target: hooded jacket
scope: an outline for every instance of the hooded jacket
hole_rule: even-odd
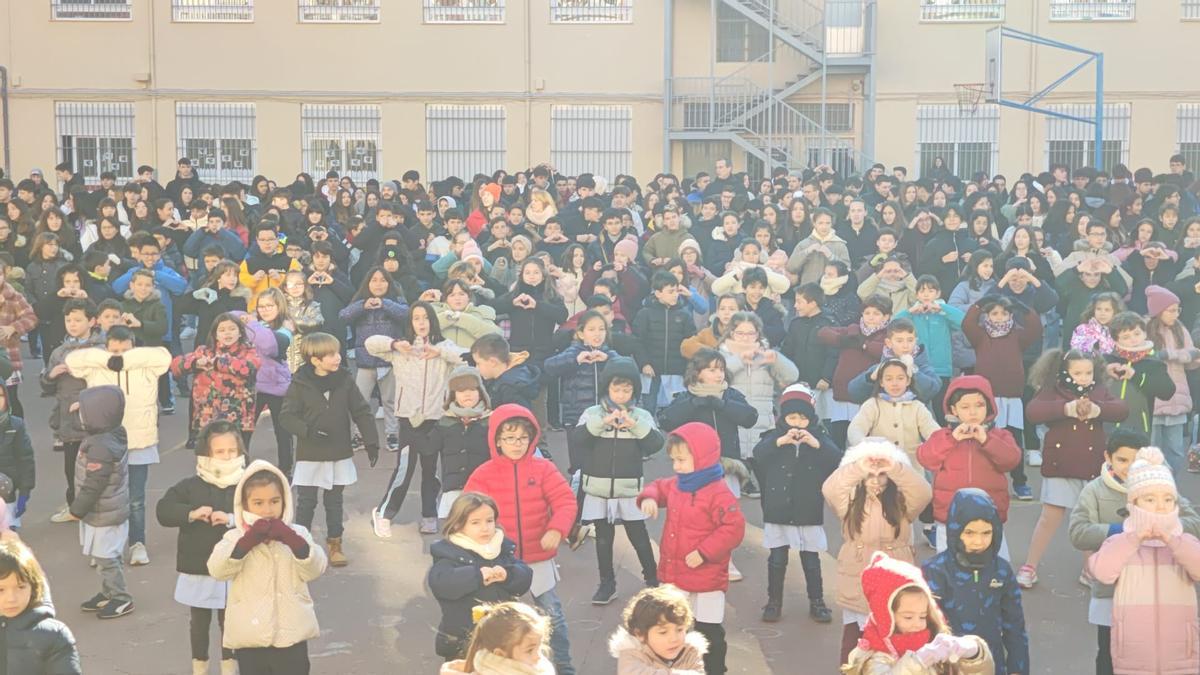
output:
[[[1008,431],[993,426],[997,410],[990,383],[983,376],[971,375],[956,378],[950,382],[943,404],[944,413],[952,415],[949,402],[956,392],[968,390],[981,393],[988,404],[986,442],[981,444],[976,439],[956,440],[952,434],[954,426],[939,429],[917,449],[919,463],[934,474],[933,487],[934,494],[933,501],[935,521],[947,524],[949,506],[955,493],[961,488],[978,487],[986,491],[996,505],[1002,522],[1006,521],[1010,499],[1006,473],[1016,467],[1022,459],[1021,451]]]
[[[981,489],[969,488],[957,492],[950,506],[947,524],[947,549],[924,563],[921,569],[933,593],[939,599],[943,612],[956,634],[972,634],[986,641],[1000,673],[1027,675],[1030,671],[1029,648],[1021,600],[1021,592],[1009,562],[998,556],[1003,536],[1003,524],[994,503]],[[986,551],[976,554],[967,554],[961,538],[967,523],[984,520],[992,526],[991,544]]]
[[[1081,422],[1073,413],[1080,399],[1056,381],[1054,386],[1042,388],[1026,407],[1026,421],[1030,424],[1045,424],[1049,427],[1043,442],[1043,464],[1041,470],[1043,477],[1059,477],[1089,480],[1098,476],[1104,463],[1106,439],[1103,423],[1118,423],[1124,420],[1129,412],[1125,402],[1115,398],[1102,386],[1094,387],[1088,398],[1092,405],[1090,418]]]
[[[440,419],[444,411],[444,399],[450,374],[453,369],[463,363],[462,357],[467,351],[447,338],[433,346],[438,349],[438,357],[431,359],[422,358],[415,348],[407,354],[395,351],[392,346],[396,338],[386,335],[373,335],[364,341],[368,355],[391,364],[395,379],[395,396],[392,402],[397,417],[408,419],[414,427],[424,422]]]
[[[606,361],[581,364],[577,360],[580,354],[591,350],[575,339],[566,349],[551,356],[545,360],[544,371],[547,376],[559,378],[559,404],[561,408],[562,425],[569,428],[576,425],[584,411],[595,405],[607,392],[607,381],[602,376],[602,371],[606,371],[618,354],[606,345],[602,345],[596,350],[604,353],[607,357]],[[635,366],[633,380],[640,386],[641,375]]]
[[[71,351],[65,359],[70,375],[85,380],[89,388],[105,385],[119,386],[124,396],[124,418],[122,424],[128,437],[128,447],[134,449],[148,448],[158,444],[158,378],[168,371],[171,361],[170,354],[165,347],[135,347],[116,357],[98,346]]]
[[[435,652],[446,659],[461,658],[466,651],[474,625],[472,611],[474,606],[516,600],[530,590],[533,573],[529,566],[515,556],[516,546],[512,540],[504,538],[499,555],[492,559],[485,558],[478,553],[443,539],[433,543],[429,549],[434,562],[427,575],[427,583],[442,612],[435,639]],[[503,566],[507,576],[504,581],[487,585],[483,584],[481,568]]]
[[[731,552],[741,544],[745,533],[745,519],[737,500],[724,480],[713,480],[693,493],[682,491],[676,476],[655,480],[644,488],[637,498],[639,505],[646,500],[652,500],[667,510],[660,543],[658,577],[662,583],[671,583],[689,593],[724,591],[728,589],[728,569]],[[706,424],[693,422],[680,427],[671,433],[684,440],[692,451],[695,472],[711,467],[720,461],[720,445],[716,431]],[[684,559],[695,550],[704,560],[697,568],[689,568]]]
[[[204,520],[190,521],[189,513],[200,506],[208,506],[217,511],[232,515],[234,511],[234,496],[236,485],[221,488],[206,481],[199,476],[191,476],[180,481],[168,489],[156,505],[155,512],[159,524],[165,527],[179,528],[176,550],[176,569],[180,574],[209,575],[207,562],[214,548],[229,529],[224,526],[215,526]]]
[[[16,617],[10,619],[0,618],[0,638],[4,646],[4,661],[0,666],[0,671],[7,675],[27,674],[68,675],[79,675],[82,671],[75,639],[69,628],[55,617],[55,610],[47,598],[40,603],[32,605]]]
[[[260,393],[276,396],[283,396],[288,390],[291,380],[292,374],[286,362],[286,351],[293,338],[288,329],[275,330],[252,316],[250,321],[246,325],[248,336],[261,361],[255,376],[255,390]],[[239,318],[246,313],[235,313]]]
[[[339,313],[339,318],[352,327],[355,340],[355,359],[357,368],[379,368],[389,366],[389,362],[371,355],[365,345],[367,338],[377,335],[383,335],[397,340],[403,333],[402,321],[410,309],[401,297],[397,296],[393,298],[381,298],[381,307],[372,309],[365,308],[365,299],[358,299],[345,306]]]
[[[296,461],[331,462],[352,458],[350,421],[354,422],[362,434],[369,456],[377,456],[379,445],[378,433],[370,406],[363,397],[349,371],[343,368],[322,377],[317,375],[313,366],[309,364],[301,367],[295,374],[284,398],[280,415],[280,425],[296,438]]]
[[[485,381],[485,386],[493,406],[498,407],[505,404],[515,404],[528,409],[532,409],[532,401],[538,397],[541,385],[541,371],[539,367],[531,364],[519,364],[510,367],[497,378]]]
[[[1175,385],[1168,374],[1166,365],[1148,343],[1151,348],[1150,353],[1134,363],[1115,352],[1104,356],[1107,364],[1119,364],[1134,370],[1134,375],[1127,380],[1110,378],[1106,385],[1114,397],[1125,402],[1128,407],[1128,415],[1115,426],[1133,428],[1149,435],[1152,430],[1152,418],[1157,400],[1169,400],[1175,395]]]
[[[624,627],[619,627],[609,640],[608,645],[610,655],[617,659],[617,675],[703,675],[704,671],[703,657],[708,652],[708,642],[698,631],[692,630],[685,635],[683,648],[673,661],[667,662],[657,655],[646,643],[630,634]]]
[[[294,506],[288,481],[281,471],[266,461],[256,459],[246,469],[234,492],[234,527],[230,528],[216,545],[208,561],[208,573],[217,580],[231,580],[226,607],[226,620],[222,644],[227,649],[275,647],[284,648],[319,636],[320,631],[308,585],[325,571],[327,562],[326,553],[314,542],[307,528],[293,523]],[[255,546],[242,558],[234,558],[234,548],[249,528],[243,506],[243,491],[246,481],[260,471],[274,472],[283,485],[283,508],[280,520],[305,540],[309,553],[307,558],[299,561],[288,546],[279,541],[269,540]]]
[[[74,483],[76,496],[70,507],[70,513],[92,527],[118,526],[128,520],[130,512],[128,469],[128,447],[125,429],[121,425],[126,399],[120,388],[109,385],[91,387],[81,393],[79,413],[82,425],[88,436],[82,442],[77,456]]]
[[[761,497],[764,522],[786,525],[806,526],[823,524],[824,506],[822,502],[821,486],[837,467],[842,455],[841,451],[819,425],[812,425],[807,430],[818,440],[819,448],[813,448],[806,444],[777,445],[777,440],[791,428],[781,415],[773,429],[764,432],[753,450],[756,473],[762,488]]]
[[[70,411],[71,405],[78,401],[79,395],[88,385],[83,379],[66,372],[53,379],[49,378],[49,372],[59,365],[65,365],[66,355],[80,349],[101,347],[103,342],[99,334],[95,333],[82,340],[70,338],[51,352],[46,367],[40,375],[40,382],[44,393],[55,395],[56,405],[51,411],[49,422],[50,428],[54,430],[57,438],[65,442],[80,442],[86,435],[80,424],[78,415]]]
[[[729,385],[720,397],[696,395],[689,388],[677,394],[668,406],[659,411],[660,426],[664,432],[670,432],[690,422],[700,422],[715,428],[718,434],[721,458],[742,459],[740,434],[742,430],[754,427],[758,421],[759,411],[748,402],[744,393]]]
[[[635,406],[641,395],[641,378],[636,365],[630,358],[617,357],[607,363],[600,375],[599,387],[602,392],[601,402],[588,408],[581,417],[578,425],[570,431],[572,456],[579,459],[571,463],[582,467],[582,489],[587,494],[606,499],[633,498],[641,491],[643,483],[643,461],[663,448],[663,434],[657,429],[652,414]],[[614,409],[607,397],[609,386],[617,376],[633,382],[633,396],[626,410],[634,423],[630,429],[620,429],[606,424],[604,420]]]
[[[508,314],[511,325],[509,342],[514,351],[529,351],[531,362],[540,364],[553,353],[553,335],[557,324],[567,319],[566,307],[561,300],[548,294],[550,284],[545,278],[539,287],[530,286],[519,280],[510,293],[496,299],[493,307],[498,314]],[[516,306],[512,302],[521,295],[529,295],[537,304],[531,310]]]
[[[489,418],[487,439],[492,458],[474,471],[463,487],[464,491],[482,492],[496,500],[500,512],[499,525],[516,542],[516,557],[530,564],[554,558],[558,551],[542,549],[541,538],[550,530],[555,530],[565,538],[575,520],[577,508],[575,495],[553,462],[533,455],[540,438],[540,427],[532,413],[526,408],[511,403],[498,406]],[[505,422],[517,418],[525,419],[532,424],[534,431],[527,451],[520,459],[512,460],[502,454],[496,444],[497,433]]]

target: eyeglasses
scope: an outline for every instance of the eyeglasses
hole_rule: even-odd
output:
[[[757,337],[759,332],[755,331],[749,331],[737,330],[733,332],[733,336],[740,337]]]
[[[499,438],[500,443],[507,445],[523,444],[528,444],[530,440],[530,436],[503,436]]]

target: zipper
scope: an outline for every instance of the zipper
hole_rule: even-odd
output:
[[[664,307],[664,350],[663,373],[657,373],[661,377],[665,372],[667,359],[669,356],[669,329],[670,325],[669,314],[671,307]]]
[[[521,519],[521,514],[519,492],[519,475],[518,466],[514,461],[513,468],[514,492],[514,501],[516,512],[517,536],[518,558],[523,560],[524,556],[523,549],[524,549],[523,530]]]
[[[614,449],[610,454],[610,473],[609,477],[610,483],[610,499],[615,497],[615,482],[616,448],[616,443],[619,432],[615,427],[613,431]]]
[[[1154,563],[1153,567],[1154,589],[1154,607],[1160,607],[1159,584],[1159,551],[1158,547],[1152,547],[1153,551]],[[1160,635],[1160,622],[1159,617],[1160,613],[1156,611],[1154,614],[1154,634],[1157,640]]]

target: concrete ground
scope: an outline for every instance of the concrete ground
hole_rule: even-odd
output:
[[[53,452],[47,422],[51,399],[38,398],[34,383],[41,362],[26,364],[21,395],[37,453],[39,481],[24,519],[23,538],[32,546],[50,577],[60,618],[75,631],[86,673],[153,675],[189,672],[188,611],[173,601],[176,532],[157,526],[152,508],[169,486],[194,472],[193,454],[184,448],[187,401],[181,398],[178,414],[160,419],[162,462],[151,470],[147,500],[150,566],[126,569],[137,611],[119,620],[103,621],[79,611],[78,604],[98,591],[99,580],[79,552],[77,525],[49,523],[49,517],[63,502],[62,458]],[[385,452],[377,468],[369,469],[364,456],[358,455],[359,483],[347,490],[345,547],[351,565],[327,573],[311,585],[322,633],[309,644],[313,673],[436,674],[441,660],[433,654],[433,631],[439,619],[438,607],[423,584],[433,537],[417,534],[418,502],[415,494],[406,501],[389,542],[373,537],[369,522],[369,510],[378,501],[394,467],[395,455]],[[766,552],[761,546],[761,513],[757,501],[742,499],[749,525],[744,545],[733,555],[746,580],[731,585],[725,625],[730,645],[728,661],[731,673],[835,673],[841,634],[840,611],[831,625],[818,625],[808,618],[803,574],[795,557],[789,568],[783,622],[767,625],[758,620],[765,597]],[[1077,583],[1082,556],[1070,547],[1063,524],[1041,568],[1039,586],[1023,595],[1035,673],[1081,674],[1093,672],[1095,629],[1086,623],[1087,590]],[[615,672],[606,644],[626,600],[640,587],[640,570],[631,546],[618,534],[616,558],[619,577],[619,599],[605,607],[593,607],[589,602],[598,580],[592,542],[573,553],[564,546],[559,558],[563,578],[559,590],[569,622],[573,658],[579,674],[596,675]],[[1022,562],[1040,505],[1013,501],[1006,533],[1017,565]],[[275,454],[270,422],[264,417],[252,441],[251,456],[273,459]],[[823,555],[826,601],[834,605],[836,574],[833,558]],[[646,464],[648,478],[668,474],[669,463],[659,455]],[[566,456],[563,433],[549,433],[549,443],[561,465]],[[831,551],[840,544],[835,519],[826,515]],[[1196,495],[1197,479],[1188,475],[1181,488],[1185,495]],[[323,513],[319,508],[313,535],[323,543]],[[651,523],[651,535],[658,540],[662,518]],[[1032,470],[1034,493],[1038,494],[1040,476]],[[926,558],[932,552],[922,545],[919,554]]]

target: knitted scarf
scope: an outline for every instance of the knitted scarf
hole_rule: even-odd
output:
[[[459,547],[472,552],[487,560],[494,560],[500,555],[504,537],[503,531],[498,526],[491,539],[487,542],[481,544],[460,532],[448,535],[447,541]]]
[[[205,482],[220,488],[226,488],[237,484],[241,479],[245,469],[245,457],[241,455],[236,457],[223,460],[208,456],[197,457],[197,475]]]
[[[1124,481],[1115,474],[1110,463],[1105,462],[1102,469],[1101,476],[1105,485],[1117,492],[1121,494],[1127,494],[1127,488]]]
[[[885,295],[889,295],[905,288],[905,280],[894,280],[880,277],[876,288],[878,292]]]
[[[914,633],[893,633],[889,636],[885,636],[872,615],[866,624],[859,642],[859,648],[889,654],[894,658],[898,659],[908,652],[916,651],[930,642],[932,635],[928,628]]]
[[[706,384],[697,382],[688,385],[688,391],[693,395],[699,397],[706,397],[710,396],[718,398],[722,398],[729,385],[727,381],[723,381],[718,384]]]
[[[821,277],[819,284],[823,291],[827,295],[834,295],[840,291],[847,283],[849,279],[849,274],[837,277]]]
[[[1128,508],[1129,516],[1124,523],[1124,531],[1141,533],[1153,530],[1170,538],[1178,536],[1183,533],[1183,527],[1179,515],[1178,507],[1168,514],[1157,514],[1132,504]],[[1147,539],[1140,542],[1144,545],[1155,547],[1161,547],[1166,546],[1166,542],[1156,539]]]
[[[1065,362],[1059,372],[1058,381],[1061,387],[1068,392],[1078,397],[1082,397],[1089,396],[1095,387],[1095,381],[1085,385],[1078,384],[1069,374]]]
[[[1138,347],[1131,349],[1122,348],[1118,345],[1114,347],[1113,353],[1132,364],[1136,363],[1145,358],[1153,353],[1153,343],[1147,341]]]
[[[465,424],[489,414],[486,406],[481,399],[475,406],[469,407],[463,407],[452,401],[446,409],[446,415],[457,418]]]
[[[886,322],[875,327],[869,327],[861,317],[859,320],[859,326],[861,334],[865,338],[869,337],[875,333],[886,328]]]
[[[724,477],[724,471],[720,462],[718,462],[707,468],[697,470],[690,473],[683,473],[677,474],[679,487],[682,491],[690,493],[695,493],[708,484],[720,479]]]
[[[1007,320],[1000,322],[995,322],[985,316],[980,323],[990,338],[995,339],[1003,337],[1009,334],[1012,330],[1014,326],[1014,319],[1010,316]]]

